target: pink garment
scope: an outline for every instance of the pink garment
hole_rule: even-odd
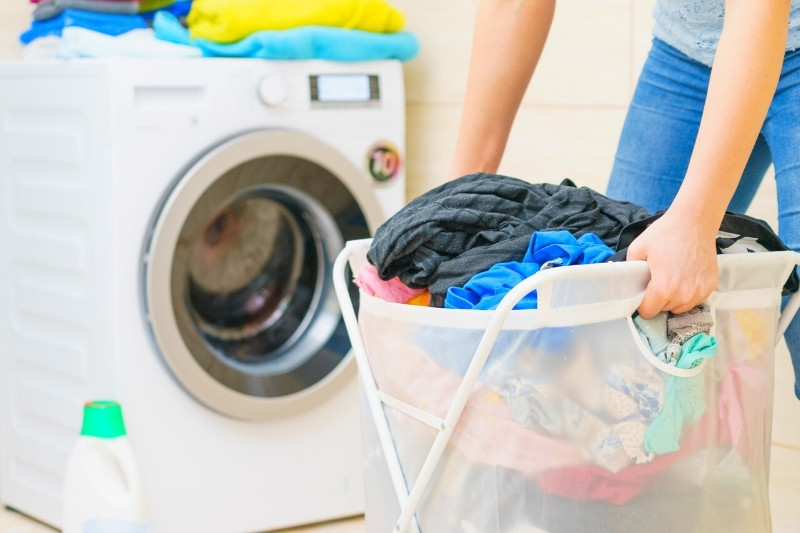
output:
[[[751,448],[753,436],[759,440],[762,436],[752,431],[752,416],[764,411],[752,407],[765,399],[764,390],[771,390],[771,385],[761,369],[754,368],[744,365],[737,365],[730,368],[722,383],[718,403],[718,415],[721,427],[721,432],[727,431],[730,439],[743,457],[750,457],[753,452]]]
[[[375,267],[371,264],[365,263],[360,269],[355,279],[355,284],[369,295],[377,297],[385,301],[393,303],[405,303],[419,295],[425,292],[425,289],[413,289],[408,287],[395,277],[387,281],[382,280],[378,275]]]

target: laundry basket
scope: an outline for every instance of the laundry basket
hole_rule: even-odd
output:
[[[567,532],[771,532],[768,483],[773,393],[773,349],[800,304],[795,294],[781,315],[781,289],[800,259],[794,251],[719,255],[719,286],[706,302],[715,320],[711,333],[717,342],[716,355],[687,370],[665,364],[652,354],[630,317],[641,301],[649,276],[646,262],[618,262],[555,268],[539,272],[511,290],[495,311],[442,309],[390,303],[360,292],[357,315],[348,289],[347,266],[355,273],[366,258],[371,240],[349,241],[334,264],[334,282],[358,366],[363,395],[366,532],[476,533]],[[517,302],[535,288],[538,298],[538,310],[511,310]]]

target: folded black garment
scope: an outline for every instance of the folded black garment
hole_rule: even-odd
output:
[[[723,217],[716,241],[717,253],[733,253],[738,252],[749,253],[768,251],[788,251],[788,248],[765,221],[747,215],[727,211]],[[625,261],[629,245],[651,224],[663,215],[663,210],[649,217],[635,221],[623,228],[620,232],[615,254],[608,258],[606,262],[615,261]],[[795,269],[787,280],[783,288],[783,295],[797,292],[800,287],[800,279]]]
[[[534,232],[545,230],[567,230],[577,237],[587,233],[594,233],[608,245],[615,248],[620,230],[632,222],[646,218],[649,214],[643,207],[627,202],[613,200],[589,188],[550,184],[533,184],[520,179],[496,174],[475,173],[450,181],[416,198],[377,229],[367,257],[383,280],[397,276],[406,285],[413,288],[428,288],[431,293],[431,305],[441,306],[448,287],[461,286],[477,273],[487,270],[494,264],[522,259]]]

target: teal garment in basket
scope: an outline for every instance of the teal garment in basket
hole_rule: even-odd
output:
[[[679,442],[684,425],[695,422],[701,418],[706,408],[704,393],[704,376],[702,372],[690,377],[669,376],[665,385],[663,409],[648,427],[645,433],[644,446],[645,451],[657,454],[664,454],[674,452],[680,449]],[[689,369],[696,367],[704,359],[713,357],[717,350],[717,342],[715,338],[704,333],[699,333],[686,341],[681,348],[681,354],[676,364],[676,368]]]
[[[416,37],[410,32],[381,33],[333,27],[313,26],[304,26],[283,30],[273,30],[256,32],[241,40],[233,43],[218,43],[203,39],[191,39],[189,32],[173,14],[159,11],[154,17],[153,26],[157,38],[176,43],[193,45],[201,49],[205,57],[245,57],[278,60],[293,60],[318,59],[353,62],[385,59],[410,60],[418,54],[419,46]]]

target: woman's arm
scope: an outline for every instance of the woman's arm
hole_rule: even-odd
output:
[[[464,107],[450,175],[451,179],[477,171],[495,172],[499,166],[513,121],[546,41],[555,8],[555,0],[482,0],[477,14]]]
[[[669,209],[630,245],[627,260],[647,259],[651,273],[651,279],[638,312],[645,318],[650,318],[663,309],[681,313],[704,301],[716,286],[718,279],[715,239],[726,209],[735,191],[762,125],[774,93],[782,66],[788,29],[790,0],[727,0],[724,25],[712,68],[707,97],[698,135],[683,184]]]

